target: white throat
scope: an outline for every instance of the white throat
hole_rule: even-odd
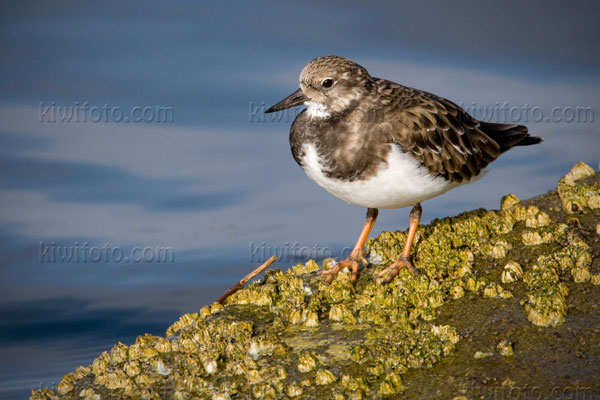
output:
[[[329,113],[327,109],[323,104],[310,101],[305,102],[305,104],[308,108],[307,107],[307,111],[310,117],[317,118],[329,118],[331,114]]]

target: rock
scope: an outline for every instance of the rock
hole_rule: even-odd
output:
[[[112,350],[102,353],[91,365],[66,375],[55,388],[32,391],[31,399],[86,399],[158,398],[169,393],[176,398],[370,398],[404,393],[406,398],[478,398],[482,395],[463,391],[471,381],[464,371],[476,370],[484,376],[491,363],[514,362],[497,374],[498,382],[512,382],[512,386],[540,386],[540,392],[558,376],[577,375],[581,387],[592,385],[586,379],[594,373],[561,370],[554,350],[539,351],[556,345],[561,357],[570,357],[578,351],[592,359],[600,357],[598,335],[585,327],[600,325],[600,317],[593,305],[600,303],[600,272],[591,255],[599,252],[597,237],[600,177],[581,164],[559,181],[558,191],[522,202],[512,194],[502,199],[502,208],[496,211],[478,210],[438,220],[418,228],[412,259],[418,274],[403,270],[386,286],[372,280],[373,275],[397,259],[405,242],[406,232],[386,232],[367,242],[365,252],[378,263],[362,270],[356,286],[351,283],[349,273],[340,273],[329,286],[316,271],[323,267],[312,261],[291,267],[289,271],[271,270],[260,280],[231,295],[224,303],[205,306],[197,313],[185,314],[167,330],[165,337],[142,335],[130,347],[118,342]],[[584,341],[554,336],[552,328],[586,323],[574,331],[586,336]],[[553,368],[529,368],[526,362],[545,362],[540,353],[552,359]],[[574,303],[579,308],[577,320],[568,320]],[[510,337],[520,345],[515,353],[512,344],[501,337]],[[572,213],[576,213],[579,223],[568,225]],[[495,348],[500,358],[481,348]],[[463,340],[457,332],[472,332]],[[517,377],[526,377],[526,381],[516,382]]]

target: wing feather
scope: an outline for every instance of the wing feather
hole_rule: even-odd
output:
[[[454,182],[468,181],[479,174],[488,164],[500,155],[500,146],[480,129],[480,123],[470,116],[457,105],[448,100],[423,91],[406,87],[386,80],[376,79],[379,96],[387,97],[383,104],[383,119],[380,123],[380,131],[386,134],[390,143],[397,143],[403,151],[410,154],[432,173]]]

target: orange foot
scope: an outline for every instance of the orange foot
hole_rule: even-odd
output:
[[[346,267],[350,268],[352,272],[351,279],[352,283],[355,283],[358,277],[358,273],[359,263],[363,263],[364,266],[368,265],[367,261],[362,255],[362,253],[357,253],[359,254],[349,256],[343,260],[339,262],[332,268],[327,270],[323,270],[322,273],[327,276],[325,280],[327,283],[331,283],[340,270]]]
[[[406,257],[401,256],[398,261],[392,264],[385,269],[374,276],[375,280],[382,278],[382,283],[389,283],[399,272],[400,268],[408,268],[411,273],[416,273],[416,270],[409,259]]]

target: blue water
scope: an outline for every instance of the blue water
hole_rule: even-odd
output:
[[[546,139],[542,146],[515,149],[498,160],[482,180],[424,203],[424,221],[479,207],[497,208],[499,197],[511,191],[524,199],[546,191],[575,163],[583,160],[597,168],[600,154],[600,52],[597,2],[577,2],[565,7],[543,1],[488,4],[477,2],[379,3],[259,2],[119,2],[84,3],[76,2],[32,2],[0,6],[0,257],[0,398],[24,398],[32,387],[50,386],[78,365],[88,363],[119,340],[129,344],[142,332],[161,334],[182,313],[195,311],[217,298],[224,290],[273,253],[283,255],[275,267],[284,268],[310,257],[338,256],[356,240],[365,212],[332,197],[306,178],[291,157],[287,140],[292,114],[265,117],[260,110],[296,90],[299,71],[312,57],[337,53],[363,64],[372,74],[439,94],[471,108],[508,105],[504,111]],[[84,108],[99,110],[106,105],[128,116],[133,109],[168,107],[172,118],[161,122],[117,122],[119,114],[97,121],[61,120],[59,107]],[[406,228],[408,210],[382,211],[373,235],[385,230]],[[590,108],[593,120],[544,121],[554,107]],[[503,114],[489,114],[487,119],[505,123]],[[539,114],[522,115],[527,107]]]

